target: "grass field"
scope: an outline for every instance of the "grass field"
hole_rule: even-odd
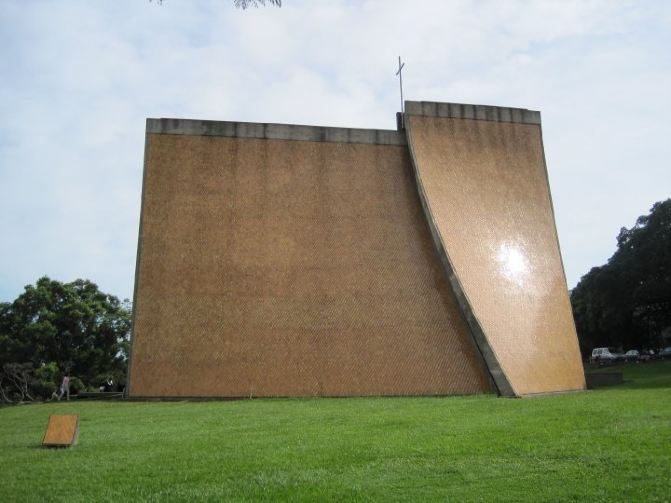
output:
[[[491,396],[432,398],[271,399],[221,402],[76,402],[6,407],[0,409],[0,501],[44,500],[92,501],[145,500],[160,501],[181,500],[214,501],[225,500],[428,500],[565,501],[578,500],[667,501],[671,499],[671,361],[623,366],[625,385],[581,393],[523,399],[504,399]],[[81,416],[80,443],[71,449],[49,450],[38,446],[51,413],[75,413]]]

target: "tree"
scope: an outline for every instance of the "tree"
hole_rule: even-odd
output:
[[[246,9],[250,6],[258,7],[259,4],[265,6],[266,2],[267,1],[269,5],[275,5],[281,8],[281,0],[235,0],[234,1],[235,6],[239,8]]]
[[[30,397],[30,383],[34,390],[40,388],[39,382],[52,384],[60,377],[53,374],[68,372],[79,379],[87,386],[96,386],[103,377],[110,376],[118,382],[125,380],[131,319],[129,306],[114,296],[101,292],[93,282],[79,279],[70,283],[63,283],[43,277],[36,282],[35,286],[29,285],[13,303],[0,303],[0,367],[2,371],[3,386],[13,384],[11,393]],[[44,395],[44,389],[39,389],[39,395]]]
[[[671,198],[654,204],[649,214],[639,217],[632,229],[622,228],[617,238],[617,250],[604,266],[594,268],[583,276],[571,295],[571,301],[580,343],[584,354],[588,353],[593,347],[602,346],[653,348],[662,345],[661,332],[671,324]]]
[[[235,7],[240,8],[244,10],[251,6],[256,7],[260,5],[265,6],[266,2],[270,5],[274,5],[280,8],[282,4],[282,0],[234,0]],[[163,0],[156,0],[158,4],[163,4]],[[150,2],[153,0],[149,0]]]

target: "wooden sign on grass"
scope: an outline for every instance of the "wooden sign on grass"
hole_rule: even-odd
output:
[[[50,415],[46,431],[42,442],[42,446],[47,447],[68,447],[75,444],[78,440],[79,426],[79,415]]]

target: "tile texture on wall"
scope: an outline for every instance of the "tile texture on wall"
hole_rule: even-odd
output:
[[[585,382],[558,243],[544,160],[540,124],[407,115],[405,122],[421,193],[464,297],[490,348],[513,390],[517,395],[584,389]]]
[[[418,197],[406,146],[261,139],[190,135],[147,134],[142,216],[129,392],[134,397],[198,397],[400,395],[459,394],[492,391],[492,384],[440,265]]]

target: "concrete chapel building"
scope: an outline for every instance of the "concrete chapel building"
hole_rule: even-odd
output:
[[[142,206],[137,260],[128,391],[130,397],[227,397],[497,394],[512,396],[585,389],[585,381],[558,242],[543,150],[540,113],[524,109],[431,102],[407,102],[396,131],[174,119],[147,119]]]

